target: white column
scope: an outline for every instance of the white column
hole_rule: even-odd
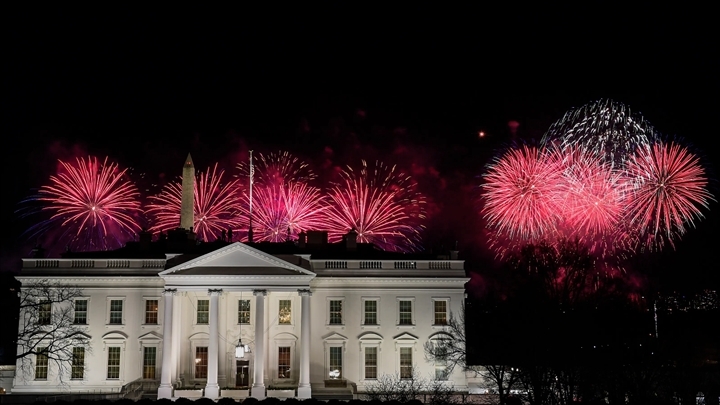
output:
[[[204,394],[205,398],[215,399],[219,398],[220,391],[218,383],[219,335],[219,317],[218,315],[219,297],[222,293],[222,289],[208,289],[208,295],[210,296],[209,311],[209,335],[208,358],[207,382]]]
[[[310,372],[310,313],[310,298],[312,294],[309,289],[302,289],[297,291],[301,298],[301,338],[300,369],[298,391],[298,398],[311,398]]]
[[[189,356],[181,356],[181,351],[182,343],[181,343],[183,319],[182,314],[182,304],[183,306],[182,295],[185,293],[175,294],[173,302],[178,301],[178,311],[173,311],[172,330],[173,352],[171,358],[172,362],[171,367],[171,376],[174,386],[183,386],[181,368],[184,357],[186,362],[190,360]]]
[[[267,294],[267,290],[253,290],[253,294],[256,296],[255,311],[255,332],[254,365],[254,379],[251,392],[251,396],[260,400],[264,399],[266,395],[264,380],[265,340],[264,334],[265,302],[264,298]]]
[[[172,335],[173,327],[173,299],[177,289],[167,289],[163,290],[164,300],[163,339],[162,371],[161,372],[161,383],[158,389],[158,399],[165,398],[172,398],[173,394],[172,379],[172,359],[174,355]]]

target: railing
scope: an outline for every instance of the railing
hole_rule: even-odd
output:
[[[129,268],[130,266],[130,261],[128,260],[108,260],[107,265],[108,268]]]
[[[325,261],[325,268],[328,269],[347,269],[347,261]]]
[[[451,263],[448,261],[430,261],[429,264],[429,269],[437,270],[442,269],[451,269]]]
[[[360,269],[381,269],[383,264],[379,261],[360,261],[359,265]]]
[[[394,263],[394,269],[417,269],[417,263],[415,262],[401,261],[397,261],[395,262]]]
[[[120,397],[135,400],[139,399],[142,395],[143,391],[143,386],[144,380],[139,378],[123,386],[120,391]]]

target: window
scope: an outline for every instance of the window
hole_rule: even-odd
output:
[[[329,300],[330,309],[329,307],[330,313],[329,324],[334,325],[342,325],[343,323],[342,314],[343,316],[342,309],[342,304],[343,304],[342,300]]]
[[[74,305],[74,324],[79,324],[83,325],[87,324],[88,300],[75,300]]]
[[[46,380],[48,375],[48,357],[46,353],[48,347],[38,347],[37,350],[36,360],[35,367],[35,380]]]
[[[195,378],[202,379],[207,378],[208,354],[208,347],[196,347],[195,366]]]
[[[342,353],[343,347],[329,347],[329,362],[330,372],[334,373],[335,378],[343,378],[342,365]]]
[[[434,325],[447,325],[447,312],[448,302],[445,300],[434,300]]]
[[[143,379],[156,379],[156,347],[149,346],[148,348],[147,346],[143,348]]]
[[[412,347],[400,347],[400,377],[403,379],[407,379],[412,378],[413,371],[412,354]]]
[[[49,325],[51,322],[52,302],[44,302],[39,304],[38,309],[38,321],[37,321],[39,325]]]
[[[238,324],[250,324],[250,300],[238,300]]]
[[[73,349],[71,367],[71,379],[84,379],[84,369],[85,347],[74,347]]]
[[[377,379],[377,347],[366,347],[364,356],[365,360],[364,377],[366,379]]]
[[[209,324],[209,300],[197,300],[197,324]]]
[[[278,324],[291,324],[291,300],[279,300]]]
[[[446,356],[447,358],[447,348],[443,342],[441,340],[434,342],[435,359],[436,357],[435,366],[435,379],[437,380],[444,381],[448,379],[446,367],[447,365]]]
[[[412,308],[412,300],[399,300],[399,316],[398,325],[413,325]]]
[[[379,298],[375,297],[371,298],[367,298],[363,297],[362,302],[362,324],[370,326],[376,326],[380,324],[380,316],[378,315],[379,305]]]
[[[119,379],[120,373],[120,362],[121,348],[116,346],[108,347],[107,372],[107,379]]]
[[[114,299],[110,301],[110,309],[109,324],[123,324],[123,300],[118,299]]]
[[[158,300],[153,299],[145,300],[145,324],[158,324]]]
[[[285,379],[290,378],[290,367],[291,357],[290,355],[291,351],[289,346],[285,346],[281,347],[278,347],[278,378]]]

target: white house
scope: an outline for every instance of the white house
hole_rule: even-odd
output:
[[[72,378],[62,385],[45,359],[36,360],[33,376],[18,372],[13,382],[12,393],[70,392],[116,392],[133,381],[157,382],[159,399],[191,395],[180,388],[196,388],[199,394],[213,399],[229,394],[220,391],[231,386],[257,399],[278,394],[282,388],[302,399],[331,388],[363,391],[367,385],[386,373],[408,378],[414,371],[424,378],[442,380],[459,391],[468,390],[464,372],[445,373],[443,365],[425,361],[424,342],[441,337],[449,316],[462,310],[466,278],[462,261],[454,257],[410,255],[382,252],[349,238],[337,244],[310,245],[305,238],[298,243],[264,244],[215,242],[196,245],[178,254],[142,253],[150,244],[137,243],[122,250],[57,259],[25,258],[18,280],[24,284],[42,278],[79,286],[84,295],[74,301],[75,323],[82,324],[91,340],[91,350],[78,357],[83,364],[73,364]],[[236,349],[241,345],[250,351],[236,357]]]

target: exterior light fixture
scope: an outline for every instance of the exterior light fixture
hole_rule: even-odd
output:
[[[243,344],[241,338],[239,338],[238,342],[235,348],[235,357],[236,359],[240,359],[244,358],[245,354],[251,352],[249,345],[245,344]]]

